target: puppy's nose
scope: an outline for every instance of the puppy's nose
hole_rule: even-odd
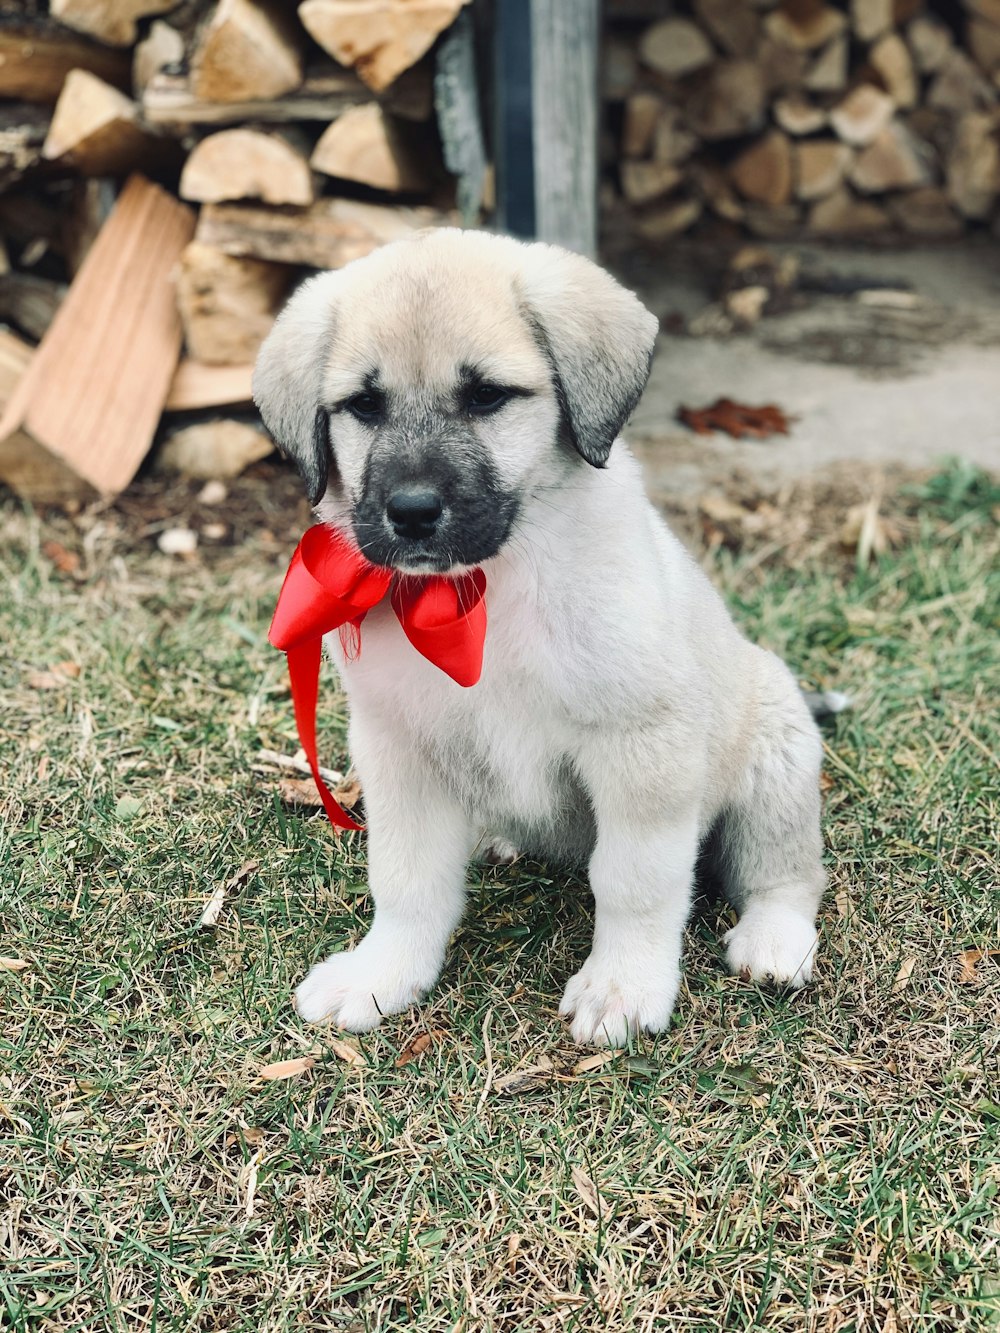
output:
[[[391,495],[386,504],[386,513],[397,535],[409,538],[426,538],[433,534],[443,510],[441,498],[434,490],[424,487],[409,487],[399,489]]]

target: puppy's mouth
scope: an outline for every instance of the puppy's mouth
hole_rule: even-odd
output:
[[[364,556],[373,563],[406,575],[461,576],[497,554],[506,543],[516,518],[517,504],[494,506],[488,513],[476,513],[461,521],[450,518],[425,535],[409,535],[394,531],[388,523],[368,521],[356,511],[352,524],[357,543]]]

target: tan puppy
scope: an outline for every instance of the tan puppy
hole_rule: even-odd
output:
[[[658,324],[637,300],[592,263],[556,248],[444,229],[390,245],[345,268],[305,282],[260,351],[254,390],[264,421],[303,472],[319,518],[348,535],[372,561],[408,573],[486,571],[489,621],[482,680],[464,690],[413,650],[387,605],[367,616],[361,658],[346,662],[336,634],[328,639],[351,704],[350,749],[365,790],[374,921],[362,944],[316,965],[296,991],[299,1013],[361,1031],[408,1007],[434,984],[462,909],[467,862],[485,841],[498,838],[538,857],[587,865],[597,913],[592,952],[566,987],[561,1007],[578,1042],[621,1043],[632,1030],[665,1028],[677,997],[682,939],[700,849],[713,854],[741,920],[726,938],[731,970],[798,986],[809,979],[816,939],[814,919],[824,883],[819,825],[820,736],[784,663],[741,637],[716,592],[647,502],[637,464],[617,437],[645,387]]]

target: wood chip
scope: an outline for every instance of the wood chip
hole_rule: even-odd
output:
[[[575,1064],[572,1071],[575,1076],[591,1072],[616,1059],[624,1053],[621,1049],[608,1049],[582,1059]]]
[[[304,1056],[271,1063],[261,1068],[258,1072],[258,1078],[267,1081],[277,1081],[297,1077],[311,1069],[316,1063],[315,1057]]]

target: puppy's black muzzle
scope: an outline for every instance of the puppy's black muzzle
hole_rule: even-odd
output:
[[[422,540],[433,536],[443,511],[442,497],[432,488],[421,486],[410,486],[393,491],[386,503],[386,514],[397,536],[413,540]]]

